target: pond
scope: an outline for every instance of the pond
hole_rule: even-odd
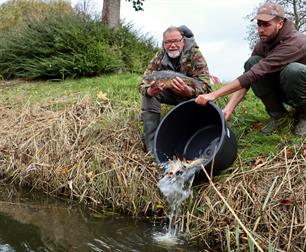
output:
[[[157,242],[154,238],[155,234],[166,233],[165,228],[159,224],[155,224],[144,219],[138,219],[120,216],[115,214],[105,216],[94,214],[88,209],[82,209],[79,205],[65,202],[59,199],[49,198],[45,195],[38,194],[33,192],[22,192],[6,187],[0,187],[0,252],[39,251],[122,251],[131,251],[135,252],[140,251],[200,251],[195,246],[186,242],[180,242],[177,244]]]

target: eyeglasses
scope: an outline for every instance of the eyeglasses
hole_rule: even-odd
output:
[[[183,37],[179,38],[181,39],[170,40],[164,41],[164,45],[169,46],[173,44],[177,44],[176,45],[179,43],[183,40]]]

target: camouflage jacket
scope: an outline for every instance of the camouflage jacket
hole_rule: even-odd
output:
[[[149,76],[152,72],[156,71],[165,70],[170,70],[179,72],[188,76],[194,78],[203,82],[203,86],[201,88],[197,88],[194,91],[195,97],[203,93],[207,93],[211,91],[210,82],[210,76],[208,68],[206,61],[194,40],[193,36],[192,38],[185,38],[185,45],[181,55],[177,66],[174,66],[166,53],[164,49],[162,49],[156,53],[155,57],[152,59],[144,73],[144,77]],[[146,87],[142,86],[143,82],[141,82],[139,86],[140,91],[144,96],[146,93]]]

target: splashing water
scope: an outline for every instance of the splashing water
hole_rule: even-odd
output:
[[[170,207],[169,224],[168,228],[167,233],[163,235],[155,236],[155,239],[160,242],[167,243],[172,243],[176,244],[182,242],[177,236],[179,229],[179,219],[181,207],[182,203],[188,198],[192,195],[192,186],[195,175],[195,173],[204,160],[203,158],[200,158],[190,162],[184,161],[178,160],[180,159],[170,160],[162,165],[165,171],[164,176],[160,179],[157,185],[162,193],[166,199]]]

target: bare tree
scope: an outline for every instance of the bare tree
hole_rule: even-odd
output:
[[[102,22],[112,28],[118,27],[120,24],[120,6],[121,0],[103,0],[102,20]],[[133,4],[133,8],[137,11],[143,10],[143,2],[146,0],[125,0],[132,3]]]
[[[304,0],[278,0],[277,2],[284,7],[286,14],[287,17],[291,20],[292,20],[297,30],[301,32],[306,32],[306,1]]]
[[[277,0],[273,1],[274,2],[278,3],[284,7],[286,17],[293,22],[297,30],[304,33],[306,32],[306,1],[304,0]],[[252,22],[248,27],[247,38],[245,38],[249,41],[249,45],[250,49],[253,49],[258,39],[257,32],[257,27],[256,23]],[[257,8],[253,10],[250,14],[245,17],[250,20],[256,15],[256,12],[259,6],[266,2],[270,2],[272,1],[262,1]]]
[[[102,20],[102,22],[112,28],[117,27],[119,26],[120,22],[120,1],[122,0],[103,0]]]

